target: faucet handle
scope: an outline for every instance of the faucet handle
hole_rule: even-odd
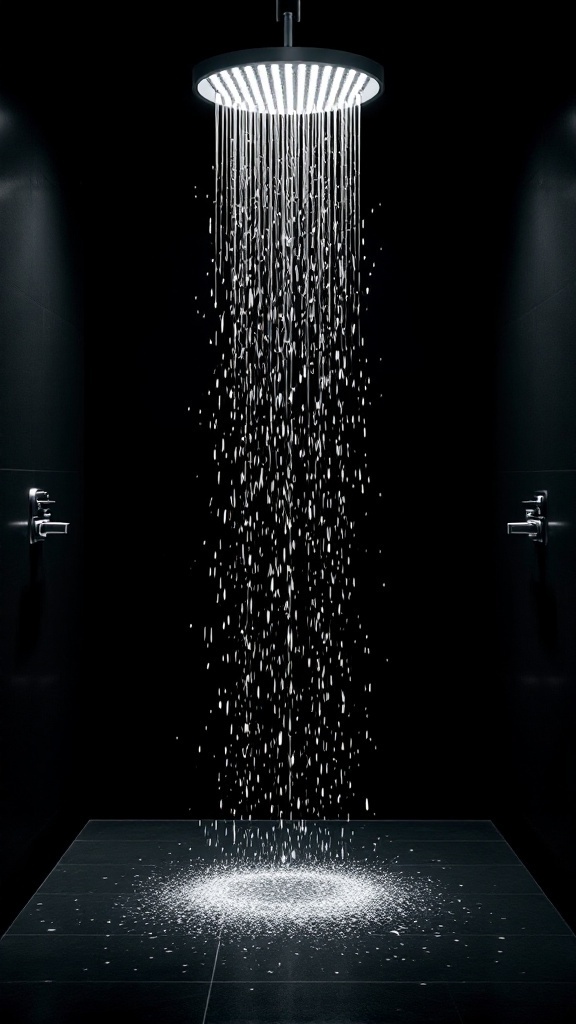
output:
[[[61,533],[66,534],[68,530],[69,523],[61,522],[57,522],[47,519],[49,520],[36,520],[34,527],[38,539],[44,539],[49,534]]]
[[[544,542],[543,524],[539,516],[519,522],[511,522],[507,523],[507,533],[525,535],[529,537],[534,541]]]
[[[48,506],[55,504],[54,500],[49,499],[49,492],[36,490],[36,495],[35,497],[36,503],[39,509],[43,509]]]
[[[522,501],[522,505],[525,507],[527,516],[530,512],[538,514],[543,514],[543,512],[545,501],[543,494],[537,494],[531,499]]]

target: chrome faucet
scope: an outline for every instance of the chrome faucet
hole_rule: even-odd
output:
[[[535,542],[547,544],[548,536],[547,503],[547,490],[536,491],[533,498],[522,502],[525,509],[525,521],[507,523],[507,534],[519,534],[527,536]]]
[[[49,499],[48,492],[32,487],[29,492],[29,539],[31,544],[44,540],[49,534],[67,534],[69,523],[52,521],[50,508],[55,502]]]

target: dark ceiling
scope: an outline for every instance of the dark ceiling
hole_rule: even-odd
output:
[[[406,133],[430,143],[436,125],[439,129],[438,144],[445,144],[447,132],[473,134],[480,149],[491,146],[491,131],[505,131],[509,146],[522,141],[556,105],[575,93],[576,79],[571,27],[566,5],[549,5],[534,15],[512,13],[503,17],[503,5],[436,5],[388,4],[363,0],[356,2],[301,0],[301,21],[294,29],[294,44],[329,47],[360,53],[383,64],[385,75],[385,97],[378,110],[366,111],[367,118],[377,118],[384,132],[389,118],[402,115],[407,121]],[[0,87],[17,92],[38,117],[76,127],[80,135],[105,130],[104,118],[140,111],[152,102],[152,118],[171,117],[170,107],[178,101],[177,89],[188,91],[195,62],[228,50],[282,44],[282,25],[276,22],[276,0],[256,0],[246,3],[221,1],[213,3],[165,3],[146,6],[105,2],[89,8],[54,4],[5,7],[0,45]]]

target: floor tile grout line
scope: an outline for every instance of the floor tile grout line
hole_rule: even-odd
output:
[[[229,985],[351,985],[368,985],[422,987],[438,985],[449,986],[519,986],[539,989],[544,986],[569,986],[576,989],[576,982],[559,980],[555,981],[542,980],[534,982],[518,981],[512,979],[504,981],[495,981],[491,979],[480,980],[434,979],[420,980],[402,981],[389,980],[383,981],[345,979],[334,981],[312,979],[302,980],[235,979],[214,981],[212,986]],[[53,979],[49,985],[181,985],[197,985],[208,986],[210,982],[174,979],[153,980],[111,979],[83,979],[77,980],[63,979],[57,981]],[[47,985],[46,979],[16,980],[0,979],[0,986],[25,985]]]
[[[218,939],[218,945],[216,951],[212,974],[207,995],[202,1024],[206,1024],[209,1002],[213,984],[220,947],[222,930],[221,927]]]
[[[391,862],[375,857],[374,861],[390,868],[419,868],[423,869],[454,868],[485,868],[518,867],[530,874],[522,861],[494,862],[490,861],[474,862]],[[163,863],[153,862],[138,863],[134,866],[133,862],[121,861],[110,861],[106,862],[90,861],[71,861],[59,862],[55,867],[79,867],[102,868],[106,867],[145,868],[157,868],[175,864],[182,865],[183,859]],[[367,858],[348,858],[361,865],[368,863]]]
[[[543,898],[559,913],[550,899],[543,891],[535,892],[495,892],[475,891],[464,893],[459,890],[455,890],[448,895],[470,898],[483,897],[481,898],[491,897],[500,898],[537,896],[539,898]],[[70,892],[62,891],[44,891],[40,894],[44,896],[71,897],[102,896],[136,896],[139,894],[133,890],[129,891],[116,890],[84,891],[75,890]],[[23,912],[29,904],[26,904],[22,911]]]
[[[403,867],[421,866],[428,867],[463,867],[520,866],[529,871],[520,858],[515,854],[509,859],[501,861],[484,860],[454,861],[444,859],[415,861],[404,860],[401,853],[394,854],[390,849],[379,851],[370,850],[371,858],[361,855],[367,851],[359,850],[349,852],[342,862],[351,861],[365,863],[372,860],[382,861],[387,866],[397,865]],[[58,861],[58,866],[65,866],[79,864],[99,866],[99,863],[110,864],[132,864],[132,861],[107,861],[103,862],[67,859]],[[202,858],[204,854],[213,851],[201,849],[197,852],[190,847],[186,850],[181,850],[174,852],[173,859],[178,862],[185,860],[185,854],[191,854],[191,859],[197,860]],[[157,850],[156,853],[166,856],[172,855],[172,851],[165,851]],[[222,850],[222,854],[229,855],[233,850]],[[152,862],[142,862],[137,863],[148,867]],[[390,853],[388,860],[378,855]],[[335,858],[321,857],[322,861]],[[87,852],[78,850],[78,854]],[[251,863],[247,857],[246,862]],[[115,842],[112,846],[118,846]]]
[[[460,897],[490,897],[499,898],[516,897],[545,899],[547,903],[551,902],[549,897],[541,891],[516,892],[510,891],[497,892],[497,891],[476,890],[469,892],[463,892],[460,888],[448,894]],[[114,889],[116,890],[41,890],[41,895],[59,897],[95,896],[93,897],[115,895],[123,896],[130,895],[138,895],[137,891],[132,890],[128,891]],[[46,878],[42,885],[46,884]]]
[[[165,933],[151,936],[149,932],[144,933],[130,932],[91,932],[87,933],[75,932],[15,932],[10,929],[3,936],[1,942],[6,938],[89,938],[120,938],[124,939],[139,938],[155,938],[160,937],[167,940],[181,938],[192,939],[208,938],[205,932],[194,935],[190,933]],[[415,939],[422,940],[433,937],[450,939],[487,938],[494,937],[499,938],[496,931],[492,932],[444,932],[430,931],[419,933],[400,933],[400,939]],[[524,938],[532,940],[554,938],[576,938],[576,934],[572,932],[504,932],[504,938]],[[374,938],[387,938],[390,932],[373,932],[366,935],[353,936],[347,935],[345,940],[350,942],[354,938],[361,940],[366,940]],[[269,937],[268,932],[260,937]],[[218,937],[220,942],[222,931]],[[237,938],[234,934],[230,938]]]

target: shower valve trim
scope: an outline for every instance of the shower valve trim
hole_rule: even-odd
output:
[[[518,522],[507,522],[507,534],[518,534],[528,536],[532,541],[546,545],[548,541],[548,525],[547,512],[548,492],[544,490],[534,491],[534,498],[521,502],[525,509],[525,520]]]
[[[55,534],[67,534],[69,523],[52,521],[50,508],[55,502],[49,498],[48,492],[37,488],[30,488],[29,493],[29,539],[31,544],[45,540],[48,535]]]

